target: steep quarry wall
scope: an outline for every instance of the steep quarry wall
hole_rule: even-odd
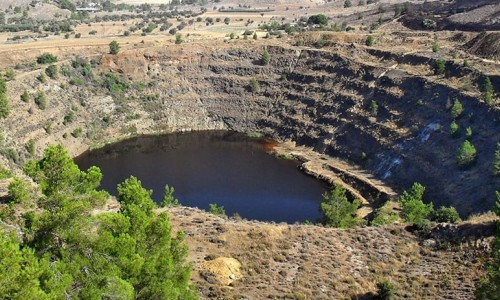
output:
[[[8,85],[13,113],[4,122],[5,146],[18,150],[21,159],[29,157],[23,146],[30,140],[35,140],[39,153],[48,143],[61,142],[75,155],[100,143],[126,137],[132,134],[152,134],[176,131],[223,129],[245,132],[260,131],[280,141],[288,140],[313,148],[317,152],[344,159],[369,171],[397,190],[409,187],[416,180],[427,187],[426,199],[440,205],[454,205],[464,214],[492,209],[494,201],[494,190],[499,188],[499,179],[491,176],[489,171],[496,143],[500,140],[498,108],[488,106],[472,93],[466,93],[432,76],[415,75],[397,67],[384,67],[387,63],[364,62],[363,57],[379,57],[347,44],[341,52],[279,45],[248,45],[240,44],[220,44],[214,47],[202,44],[193,44],[125,51],[116,56],[106,55],[98,58],[93,70],[96,79],[88,79],[82,84],[74,85],[65,77],[42,84],[34,78],[39,72],[24,74]],[[471,127],[474,134],[471,138],[479,153],[476,164],[468,170],[460,170],[455,163],[456,151],[465,138],[452,139],[447,131],[452,120],[449,110],[453,98],[458,98],[464,106],[464,114],[457,120],[461,128]],[[102,88],[106,81],[98,74],[110,72],[125,81],[129,89],[121,93],[111,93]],[[43,90],[49,100],[47,109],[40,111],[33,102],[25,103],[18,99],[24,88],[33,94]],[[64,117],[71,109],[77,116],[74,122],[63,124]],[[259,59],[264,51],[270,52],[270,64],[262,65]],[[76,138],[70,135],[77,128],[82,128],[84,134]],[[451,83],[459,75],[453,73],[447,74]],[[376,112],[370,107],[373,100],[379,105]],[[479,80],[475,74],[469,74],[471,81]],[[259,84],[251,86],[252,78]],[[421,59],[416,59],[415,64],[422,64]],[[71,62],[59,62],[61,67]],[[412,66],[409,57],[405,64]]]

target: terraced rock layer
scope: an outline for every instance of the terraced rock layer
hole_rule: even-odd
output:
[[[366,170],[397,192],[417,181],[427,187],[426,199],[438,205],[455,205],[463,215],[491,209],[494,202],[494,190],[500,186],[499,179],[490,176],[489,170],[496,144],[500,139],[498,107],[488,106],[480,100],[478,91],[467,91],[459,87],[465,81],[481,84],[483,75],[452,63],[448,63],[446,79],[432,75],[433,59],[417,55],[399,56],[387,51],[373,51],[350,44],[337,44],[326,50],[281,45],[225,44],[216,45],[196,44],[128,50],[116,56],[106,55],[99,57],[100,65],[94,72],[111,72],[126,79],[131,86],[143,85],[119,95],[108,95],[92,83],[87,86],[71,86],[66,78],[42,84],[34,79],[37,73],[22,75],[8,86],[13,112],[5,122],[6,146],[16,148],[25,157],[24,146],[31,138],[36,141],[39,151],[49,143],[62,142],[76,155],[98,142],[125,137],[131,133],[154,133],[193,130],[224,129],[244,132],[260,131],[280,141],[291,141],[332,157],[337,157]],[[452,139],[447,131],[452,120],[449,110],[453,98],[458,98],[464,106],[464,114],[457,120],[461,128],[471,127],[474,134],[470,139],[479,151],[478,159],[472,168],[463,171],[456,166],[455,153],[464,138]],[[40,110],[32,103],[21,103],[19,96],[25,88],[32,93],[44,89],[49,100],[48,109]],[[63,125],[63,116],[74,106],[78,107],[76,122]],[[261,65],[260,56],[266,49],[272,57],[268,65]],[[75,139],[69,135],[77,127],[84,128],[84,136]],[[379,105],[376,113],[370,108],[373,100]],[[259,83],[252,91],[250,83],[253,78]],[[363,194],[370,201],[375,201],[378,196]],[[494,86],[498,86],[499,77],[491,76]],[[429,68],[429,73],[421,75],[424,68]],[[50,133],[43,127],[50,123]],[[70,62],[62,61],[61,66]]]

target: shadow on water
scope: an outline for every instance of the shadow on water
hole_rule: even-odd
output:
[[[74,160],[83,170],[95,164],[100,167],[103,173],[102,188],[116,195],[116,185],[132,175],[140,179],[144,187],[153,190],[153,200],[160,202],[165,184],[172,186],[176,189],[175,195],[183,205],[207,209],[211,202],[224,206],[228,215],[236,213],[245,218],[267,221],[286,222],[302,222],[306,220],[314,221],[320,216],[319,203],[326,188],[323,183],[300,172],[295,161],[279,159],[266,153],[276,142],[261,138],[250,138],[240,133],[221,131],[203,131],[205,132],[179,133],[157,136],[145,136],[123,141],[86,153]]]

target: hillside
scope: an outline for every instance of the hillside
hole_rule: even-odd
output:
[[[471,299],[491,259],[496,219],[493,214],[500,178],[493,168],[500,138],[500,42],[499,25],[500,4],[493,0],[469,1],[293,1],[196,1],[192,4],[169,5],[155,1],[95,1],[97,13],[76,11],[77,1],[3,1],[0,31],[0,72],[5,81],[9,113],[0,120],[0,166],[29,181],[21,167],[31,159],[39,159],[50,144],[62,144],[73,157],[115,141],[139,135],[204,130],[224,130],[261,134],[277,141],[273,150],[278,157],[299,159],[302,171],[332,186],[345,186],[350,200],[360,199],[362,204],[356,215],[369,222],[385,208],[397,216],[395,224],[342,229],[300,224],[277,224],[215,216],[196,208],[174,207],[166,209],[175,231],[184,231],[193,267],[192,279],[202,299],[370,299],[378,290],[377,284],[386,279],[394,284],[397,298],[426,299]],[[399,197],[417,181],[425,187],[424,202],[456,208],[464,222],[457,224],[405,224]],[[6,228],[21,228],[4,220],[32,208],[14,210],[7,204],[9,179],[0,179],[1,225]],[[468,162],[462,164],[459,149],[468,143],[476,150]],[[104,207],[96,208],[95,214],[116,212],[121,205],[112,200]],[[110,42],[118,42],[117,53],[111,54]]]

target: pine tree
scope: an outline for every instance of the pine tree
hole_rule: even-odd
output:
[[[451,115],[453,119],[455,119],[459,117],[463,112],[463,107],[460,101],[456,98],[455,98],[454,102],[451,108]]]
[[[320,207],[323,214],[323,223],[328,226],[342,228],[352,227],[364,224],[364,220],[357,217],[356,214],[357,210],[360,205],[360,201],[357,199],[351,202],[347,198],[346,193],[346,189],[338,184],[330,193],[325,193],[321,202]]]
[[[151,197],[151,192],[143,188],[140,181],[131,177],[118,186],[118,199],[121,205],[120,212],[92,213],[110,196],[105,192],[96,190],[102,177],[98,168],[92,167],[87,171],[81,171],[61,145],[48,147],[41,160],[29,162],[23,170],[40,185],[43,196],[38,202],[38,209],[23,215],[24,221],[20,224],[24,242],[21,251],[18,243],[0,228],[0,299],[15,299],[180,299],[191,300],[197,298],[195,289],[189,284],[191,266],[186,263],[187,249],[184,243],[184,234],[181,230],[174,236],[167,213],[156,214],[153,210],[156,206]]]
[[[264,66],[265,65],[269,64],[270,60],[270,56],[268,52],[266,51],[264,51],[261,56],[261,62]]]
[[[492,169],[492,174],[495,176],[500,176],[500,143],[497,143],[497,145],[493,160]]]
[[[439,59],[436,61],[435,68],[435,74],[437,75],[441,75],[445,73],[446,68],[446,64],[445,60],[441,59]]]
[[[483,87],[484,99],[487,104],[491,104],[491,103],[493,99],[493,86],[489,77],[486,77]]]
[[[115,55],[119,53],[120,47],[118,42],[113,40],[114,41],[110,42],[109,46],[110,50],[109,53]]]
[[[461,167],[466,167],[471,165],[475,160],[477,155],[477,151],[471,142],[467,140],[465,140],[458,150],[456,160],[457,158],[457,164]]]
[[[412,187],[409,191],[404,191],[402,195],[400,196],[398,201],[401,206],[404,219],[408,222],[416,224],[421,224],[428,216],[433,210],[433,206],[432,203],[426,204],[423,201],[423,195],[425,191],[425,187],[418,183],[414,183]]]

